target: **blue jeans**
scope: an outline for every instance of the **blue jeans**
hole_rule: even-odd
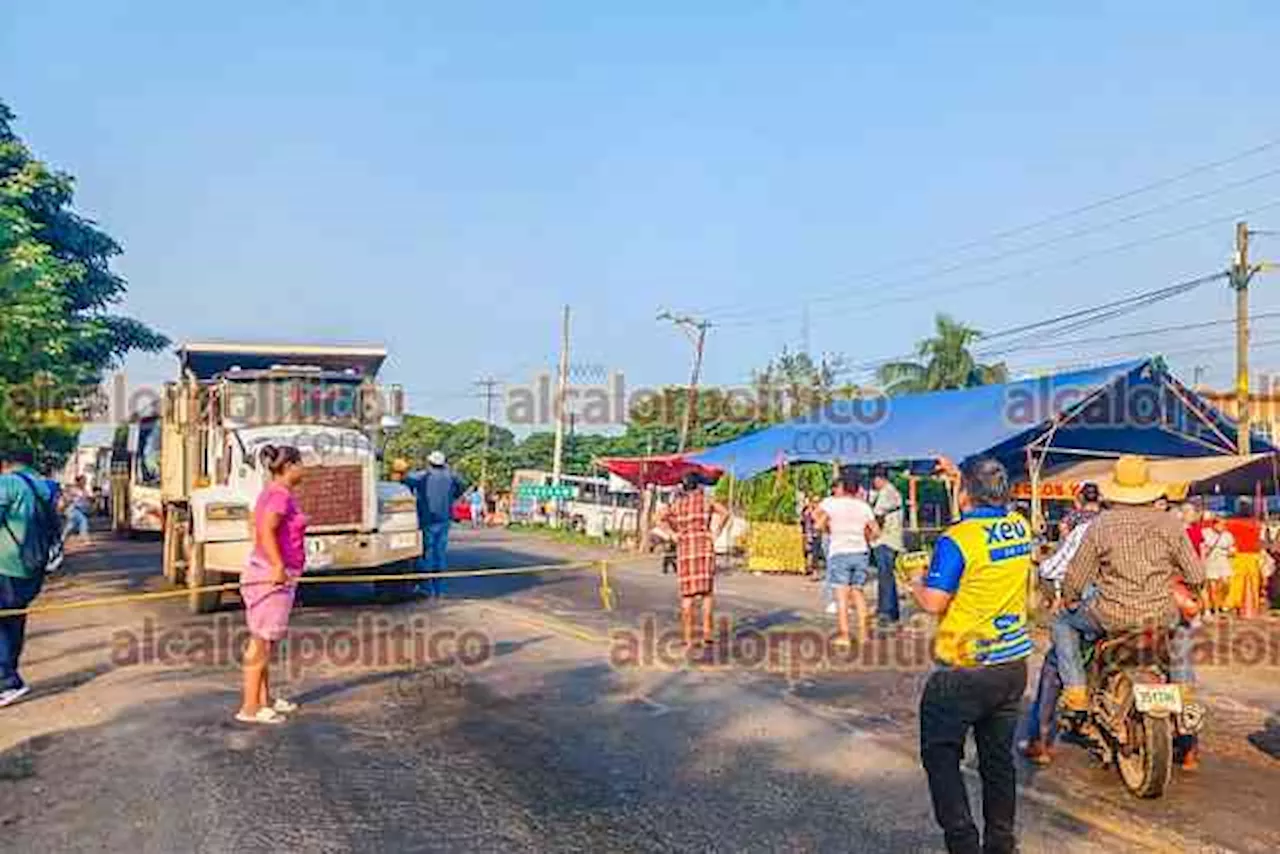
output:
[[[26,615],[0,617],[0,691],[22,688],[25,684],[17,671],[25,639]],[[0,610],[27,608],[39,593],[45,576],[41,572],[32,578],[21,578],[0,574]]]
[[[424,547],[424,554],[419,563],[420,570],[425,572],[444,571],[447,567],[447,551],[450,526],[450,521],[428,523],[423,531]],[[429,579],[420,584],[419,589],[429,595],[439,596],[444,588],[441,580]]]
[[[877,610],[880,617],[891,622],[897,622],[900,618],[898,594],[896,583],[895,568],[898,551],[886,545],[876,545],[872,551],[877,570],[877,591],[878,605]]]
[[[1025,729],[1025,736],[1029,742],[1040,742],[1046,746],[1052,746],[1058,736],[1058,718],[1056,710],[1062,687],[1062,681],[1059,671],[1056,649],[1051,647],[1045,656],[1040,673],[1036,695],[1028,711]]]
[[[870,560],[868,552],[858,552],[854,553],[838,553],[829,555],[827,559],[827,581],[829,586],[851,586],[862,587],[868,581],[870,566]]]
[[[1081,607],[1063,612],[1055,621],[1052,628],[1053,643],[1057,653],[1059,669],[1064,687],[1086,687],[1087,679],[1081,649],[1083,640],[1094,641],[1103,636],[1104,631],[1087,607]],[[1170,640],[1170,680],[1175,683],[1190,684],[1194,682],[1191,657],[1191,631],[1181,624],[1173,628]]]
[[[89,520],[87,514],[78,507],[72,506],[67,510],[63,536],[64,540],[73,532],[82,537],[87,537],[89,530]]]

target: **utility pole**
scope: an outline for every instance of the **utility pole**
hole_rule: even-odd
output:
[[[563,311],[561,345],[557,391],[555,398],[555,422],[553,472],[553,485],[559,486],[561,482],[565,425],[565,399],[567,395],[570,324],[570,307],[565,305]]]
[[[476,381],[476,385],[484,389],[485,405],[484,434],[484,445],[480,483],[482,489],[488,491],[488,466],[491,442],[492,406],[495,394],[494,390],[499,382],[491,376],[483,379]]]
[[[1246,222],[1237,222],[1236,227],[1236,250],[1229,281],[1236,294],[1236,386],[1237,408],[1237,453],[1244,456],[1250,453],[1251,425],[1249,391],[1248,338],[1248,285],[1256,269],[1250,267],[1248,255],[1250,234]]]
[[[697,391],[704,349],[706,331],[711,325],[708,321],[685,315],[673,315],[669,312],[663,311],[656,316],[658,320],[669,320],[687,334],[694,343],[695,351],[685,410],[683,414],[678,451],[682,454],[686,449],[691,426],[693,412],[696,407]]]
[[[1248,287],[1253,276],[1258,273],[1275,269],[1276,265],[1272,263],[1250,263],[1249,256],[1250,237],[1258,235],[1277,235],[1275,231],[1250,230],[1245,221],[1236,224],[1236,250],[1233,264],[1229,274],[1230,286],[1236,291],[1236,343],[1237,377],[1236,382],[1238,435],[1237,452],[1242,455],[1250,453],[1252,417],[1249,384],[1248,346],[1249,340],[1248,321],[1249,317],[1248,300]]]

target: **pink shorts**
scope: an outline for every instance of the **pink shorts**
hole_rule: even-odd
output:
[[[273,585],[270,581],[272,569],[255,555],[250,560],[241,578],[241,596],[245,606],[247,628],[253,636],[268,641],[278,641],[284,638],[288,629],[289,618],[297,591],[296,574],[288,570],[290,582],[282,586]]]

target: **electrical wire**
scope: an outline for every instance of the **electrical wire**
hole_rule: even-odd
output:
[[[1242,179],[1182,197],[1110,220],[1081,227],[1050,238],[977,258],[966,260],[907,276],[872,283],[880,290],[893,290],[903,285],[938,278],[970,268],[988,266],[1011,258],[1034,253],[1046,248],[1136,221],[1280,175],[1280,166]],[[828,294],[804,299],[805,309],[814,305],[843,301],[851,298],[852,294]],[[759,314],[760,310],[739,310],[720,314],[714,321],[719,325]]]
[[[1116,311],[1137,310],[1189,292],[1207,283],[1228,277],[1226,271],[1175,283],[1139,293],[1103,304],[1075,310],[1030,323],[1023,324],[980,336],[980,343],[1008,337],[1024,335],[1030,332],[1038,332],[1037,339],[1042,340],[1050,334],[1046,331],[1060,323],[1090,319],[1095,315],[1100,316],[1097,322],[1117,316]],[[885,359],[872,360],[845,367],[841,374],[873,371],[887,363],[911,360],[919,355],[914,352]]]
[[[1127,330],[1110,335],[1079,339],[1075,339],[1070,343],[1074,347],[1087,346],[1093,344],[1113,342],[1117,340],[1170,334],[1235,324],[1235,317],[1217,320],[1173,325],[1136,330]],[[987,358],[1014,353],[1058,348],[1062,345],[1057,342],[1024,344],[1015,343],[995,350],[975,350],[975,354]],[[1280,318],[1280,312],[1264,312],[1251,315],[1249,319],[1250,323],[1267,319]]]

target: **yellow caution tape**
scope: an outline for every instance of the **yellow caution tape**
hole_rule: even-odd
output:
[[[388,581],[407,581],[516,575],[578,570],[594,566],[600,573],[599,595],[604,610],[614,610],[618,598],[608,582],[608,561],[598,561],[505,568],[388,574],[301,576],[292,581],[299,584],[366,583]],[[258,581],[245,584],[234,582],[141,593],[126,594],[75,601],[36,605],[21,609],[0,609],[0,618],[78,609],[115,606],[130,603],[186,597],[199,592],[230,591],[254,584],[274,584],[270,581]]]

